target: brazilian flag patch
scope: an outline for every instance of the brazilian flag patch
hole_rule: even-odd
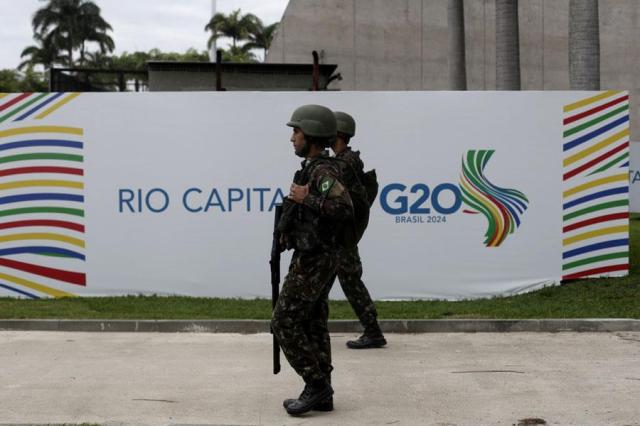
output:
[[[335,181],[335,180],[329,177],[324,177],[326,178],[323,178],[320,184],[320,190],[322,194],[326,194],[332,187]]]

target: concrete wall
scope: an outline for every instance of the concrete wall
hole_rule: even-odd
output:
[[[321,52],[321,63],[336,63],[343,78],[342,82],[334,82],[330,87],[345,90],[448,90],[447,0],[290,0],[266,60],[275,63],[309,62],[312,49]],[[568,28],[569,0],[524,0],[519,2],[522,90],[569,90],[568,55]],[[640,110],[637,106],[640,93],[640,0],[600,0],[601,89],[630,89],[632,98],[632,139],[640,139]],[[465,0],[466,51],[468,90],[495,90],[495,0]]]

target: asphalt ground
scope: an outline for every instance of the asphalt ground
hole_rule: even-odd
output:
[[[389,345],[383,349],[355,351],[346,348],[345,342],[356,334],[332,333],[334,365],[335,411],[328,413],[311,412],[301,417],[289,417],[282,407],[282,399],[298,396],[303,384],[283,358],[283,371],[277,375],[271,373],[271,336],[267,334],[177,333],[122,333],[2,331],[0,335],[0,424],[48,424],[75,423],[173,425],[218,424],[335,425],[504,425],[541,423],[567,425],[640,425],[640,332],[593,333],[469,333],[387,334]]]

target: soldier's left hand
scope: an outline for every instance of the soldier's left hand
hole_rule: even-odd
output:
[[[309,185],[307,184],[302,186],[294,183],[291,185],[290,192],[288,198],[292,200],[297,203],[302,203],[307,196],[309,192]]]

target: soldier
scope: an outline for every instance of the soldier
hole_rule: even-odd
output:
[[[339,254],[337,275],[342,289],[364,328],[364,334],[356,340],[347,341],[347,346],[352,349],[379,348],[387,344],[377,320],[377,312],[374,304],[361,278],[363,273],[361,260],[358,252],[357,241],[341,249]],[[354,206],[357,206],[355,186],[360,186],[361,193],[364,189],[361,185],[361,178],[364,173],[364,165],[359,151],[353,151],[348,145],[355,132],[356,124],[352,116],[343,112],[334,112],[337,122],[337,137],[332,146],[336,158],[341,160],[345,184],[352,195]],[[365,221],[364,226],[357,226],[363,234],[368,218],[368,205],[366,205],[366,217],[356,218],[356,220]],[[356,178],[347,177],[355,174]],[[359,241],[360,234],[355,238]],[[358,208],[355,215],[358,216]]]
[[[313,409],[327,411],[333,410],[331,379],[331,352],[328,328],[328,295],[337,270],[337,252],[341,224],[352,220],[353,208],[349,194],[339,179],[339,171],[334,160],[324,154],[324,150],[336,136],[336,120],[331,110],[319,105],[306,105],[296,109],[287,125],[294,128],[291,138],[296,155],[304,158],[301,170],[297,172],[284,205],[282,216],[277,228],[283,246],[294,251],[288,273],[285,279],[273,313],[272,328],[289,363],[304,380],[305,387],[299,398],[285,400],[283,404],[289,415],[300,415]]]

